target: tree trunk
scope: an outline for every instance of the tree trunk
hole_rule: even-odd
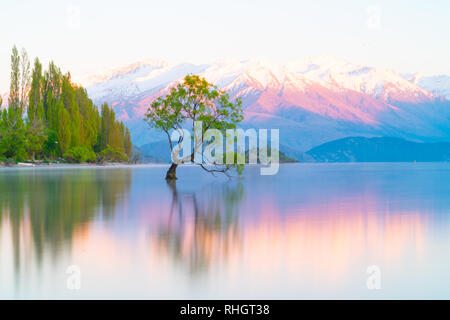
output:
[[[177,179],[176,174],[176,169],[178,165],[179,164],[172,163],[169,169],[166,174],[166,180],[175,180]]]

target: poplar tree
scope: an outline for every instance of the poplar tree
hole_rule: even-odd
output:
[[[42,66],[38,58],[36,58],[34,64],[32,75],[31,87],[29,94],[29,99],[27,117],[28,115],[27,124],[27,129],[28,151],[34,161],[36,154],[42,152],[44,144],[47,139],[47,136],[45,130],[45,121],[44,108],[42,98],[42,89],[43,85],[42,72]]]
[[[59,109],[58,120],[59,124],[58,135],[58,142],[61,154],[62,156],[68,150],[71,144],[71,121],[69,112],[62,106],[60,106]]]
[[[62,74],[59,68],[58,69],[52,60],[49,64],[48,70],[44,73],[44,95],[43,99],[44,103],[44,109],[46,117],[47,124],[50,130],[57,132],[58,130],[59,101],[61,97],[62,78]]]
[[[27,109],[28,103],[31,80],[30,71],[30,63],[26,49],[22,48],[20,60],[20,82],[19,101],[19,105],[23,113]]]
[[[7,146],[5,142],[6,133],[6,129],[4,124],[4,120],[3,120],[7,115],[7,110],[2,110],[1,107],[3,101],[1,95],[0,96],[0,158],[4,158],[4,154],[7,148]],[[1,159],[0,161],[1,163]]]
[[[28,55],[23,48],[20,54],[14,45],[11,56],[11,79],[8,106],[7,110],[0,110],[0,157],[21,160],[62,156],[69,161],[81,162],[97,160],[96,151],[100,159],[107,158],[115,160],[124,161],[130,158],[132,147],[131,138],[128,130],[123,123],[116,120],[114,111],[106,104],[102,105],[101,114],[98,109],[89,98],[85,89],[72,83],[70,73],[65,74],[51,61],[45,73],[39,59],[35,60],[31,71]],[[2,103],[0,96],[0,108]]]
[[[81,139],[82,143],[90,148],[93,148],[97,142],[97,136],[99,133],[99,124],[100,118],[99,113],[97,107],[93,103],[88,97],[86,90],[84,88],[78,87],[76,90],[76,98],[80,113],[82,118],[81,135]]]
[[[8,158],[13,158],[17,160],[25,160],[27,157],[26,147],[27,145],[25,124],[22,117],[23,111],[22,106],[23,102],[21,92],[21,88],[27,87],[27,73],[30,70],[23,67],[26,66],[26,61],[22,66],[22,73],[21,70],[21,60],[16,46],[14,46],[12,50],[11,59],[11,72],[9,100],[8,111],[3,112],[2,119],[3,124],[2,141],[2,148],[4,156]],[[25,51],[23,49],[23,55],[25,60],[27,59]],[[26,88],[23,92],[26,93]]]
[[[104,103],[101,107],[101,132],[100,145],[100,149],[103,150],[107,148],[109,140],[111,128],[110,123],[110,110],[108,104]]]
[[[20,80],[20,59],[17,48],[15,45],[12,50],[11,59],[11,63],[10,86],[10,90],[9,94],[8,103],[9,108],[14,110],[19,108],[20,94],[19,84]]]
[[[131,160],[133,156],[132,149],[132,145],[130,132],[128,128],[125,129],[124,144],[125,152],[128,157],[129,161]]]
[[[65,109],[69,112],[70,118],[70,123],[71,141],[70,146],[73,147],[79,146],[81,143],[80,130],[81,124],[81,120],[78,105],[76,102],[76,94],[70,80],[70,74],[65,75],[67,76],[63,76],[62,87],[62,98]]]
[[[24,161],[27,157],[27,151],[26,153],[27,142],[25,137],[26,135],[26,130],[24,122],[22,118],[20,108],[15,108],[9,107],[7,111],[5,109],[2,115],[2,122],[3,130],[1,142],[3,146],[1,148],[5,157],[15,159],[19,161]]]
[[[31,87],[30,89],[29,96],[28,111],[27,113],[29,122],[33,122],[37,120],[43,121],[45,117],[44,111],[43,98],[43,85],[42,66],[38,58],[36,58],[34,64],[32,75]]]

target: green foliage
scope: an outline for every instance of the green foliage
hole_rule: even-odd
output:
[[[27,157],[27,153],[26,151],[27,147],[26,130],[24,122],[22,118],[20,108],[15,108],[9,107],[8,110],[4,110],[2,113],[0,125],[0,154],[7,158],[13,158],[19,161],[24,161]]]
[[[128,128],[126,128],[124,139],[124,146],[125,152],[128,157],[129,160],[131,161],[133,157],[132,146],[131,137],[130,132]]]
[[[7,110],[0,111],[0,157],[7,159],[23,160],[32,159],[54,159],[62,156],[67,157],[69,161],[96,161],[95,153],[110,148],[114,151],[106,154],[118,154],[112,157],[125,161],[131,159],[132,155],[131,151],[132,145],[129,130],[120,122],[115,119],[115,113],[107,104],[103,104],[101,116],[98,109],[89,98],[85,89],[72,83],[69,73],[65,74],[51,61],[48,68],[45,72],[39,59],[35,59],[32,72],[30,69],[30,63],[25,49],[19,54],[17,49],[14,45],[11,56],[11,82],[8,102],[9,106]]]
[[[70,133],[70,146],[79,146],[81,143],[81,116],[79,112],[79,108],[76,102],[76,95],[74,86],[70,83],[70,74],[63,77],[61,99],[63,103],[64,108],[68,113],[68,124],[65,124],[69,127]],[[60,151],[64,154],[63,150]],[[61,124],[60,120],[58,124]]]
[[[58,129],[58,119],[61,95],[62,79],[62,74],[59,68],[57,68],[53,62],[50,62],[48,69],[44,74],[43,97],[45,114],[48,127],[52,130],[57,131]]]
[[[15,45],[12,50],[11,59],[11,69],[10,80],[11,78],[8,106],[14,110],[18,108],[20,103],[20,59],[17,48]]]
[[[53,130],[47,129],[45,135],[46,133],[47,138],[43,146],[43,152],[46,156],[53,157],[51,158],[56,157],[59,151],[58,142],[58,137],[57,133]]]
[[[95,162],[96,160],[96,154],[91,150],[84,146],[79,146],[75,147],[72,147],[64,153],[64,158],[70,162],[79,163],[91,162]]]
[[[106,161],[124,162],[129,160],[127,155],[119,149],[112,147],[108,145],[106,149],[99,153],[100,158],[101,162]]]
[[[69,112],[62,106],[59,107],[58,124],[58,139],[59,149],[62,155],[63,154],[69,149],[69,148],[71,144],[71,133],[72,135],[71,126],[71,121]]]
[[[40,154],[42,152],[44,144],[48,138],[45,132],[45,127],[43,121],[36,118],[32,121],[28,120],[27,125],[26,131],[27,139],[27,148],[28,152],[31,156],[32,160],[36,160],[35,159],[36,154]]]
[[[19,106],[23,114],[26,110],[28,105],[29,98],[29,94],[31,82],[30,67],[30,62],[26,50],[23,48],[21,52],[20,61],[20,81],[19,102]]]
[[[132,144],[131,143],[131,137],[129,141],[127,137],[127,131],[129,137],[129,130],[124,126],[122,122],[117,122],[115,118],[115,113],[106,103],[102,105],[101,121],[101,132],[99,142],[99,146],[102,151],[100,154],[103,160],[120,161],[130,161]],[[126,143],[128,150],[128,154],[125,147]]]
[[[227,129],[231,129],[236,128],[236,124],[243,120],[243,112],[239,98],[234,101],[230,101],[229,95],[197,75],[187,75],[183,82],[173,87],[167,95],[155,99],[151,104],[146,114],[145,119],[150,126],[165,132],[169,139],[169,143],[172,150],[173,148],[169,132],[172,130],[181,129],[187,125],[192,125],[192,132],[194,132],[194,125],[195,121],[202,121],[202,132],[195,134],[201,134],[202,139],[207,129],[216,129],[223,132]],[[238,174],[242,173],[243,166],[237,164],[229,165],[220,165],[221,168],[207,169],[200,163],[203,168],[210,172],[225,172],[232,167],[236,167]],[[197,143],[191,156],[186,157],[186,161],[190,161],[200,147]],[[203,150],[213,141],[204,141]]]
[[[229,95],[225,92],[219,90],[204,79],[196,75],[189,75],[184,78],[184,81],[171,89],[168,95],[160,97],[153,101],[146,114],[146,119],[149,125],[166,132],[173,129],[181,128],[182,123],[187,120],[197,121],[202,121],[204,133],[207,129],[213,128],[221,130],[224,129],[235,128],[237,123],[243,121],[243,115],[241,106],[241,102],[238,98],[234,103],[229,101]]]
[[[14,159],[8,158],[4,156],[0,155],[0,164],[2,163],[6,165],[7,166],[8,166],[12,165],[16,163]]]
[[[100,130],[100,116],[96,106],[94,106],[93,101],[89,99],[86,91],[84,88],[78,87],[76,90],[76,102],[78,105],[82,120],[80,132],[81,143],[92,148],[96,145],[98,139],[98,135]]]

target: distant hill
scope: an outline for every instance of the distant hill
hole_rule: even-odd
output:
[[[397,138],[387,137],[368,138],[364,137],[347,137],[322,144],[304,153],[292,149],[281,144],[279,158],[281,163],[298,162],[376,162],[427,162],[450,161],[450,143],[445,142],[435,143],[418,143]],[[159,141],[143,145],[140,147],[134,146],[133,152],[141,154],[140,163],[171,163],[170,149],[166,141]]]
[[[168,143],[166,139],[165,141],[161,141],[149,143],[141,146],[140,149],[155,160],[156,162],[169,163],[171,162],[170,148]]]
[[[144,145],[140,147],[140,150],[153,160],[148,162],[156,162],[171,163],[170,148],[167,141],[158,141],[160,142],[155,142]],[[303,159],[304,154],[288,149],[290,151],[288,152],[279,151],[279,159],[280,163],[287,163],[298,162],[297,158]],[[248,159],[248,150],[246,153],[246,159]]]
[[[166,161],[162,161],[157,157],[150,156],[149,154],[142,149],[137,146],[133,145],[133,150],[132,148],[133,154],[135,157],[136,155],[138,159],[138,163],[159,163],[164,162]]]
[[[332,141],[318,146],[306,152],[314,161],[321,162],[415,162],[427,162],[450,161],[450,143],[417,143],[397,138],[385,137],[374,138],[356,137],[350,137]]]
[[[284,152],[280,151],[279,152],[279,163],[294,163],[299,162],[296,158],[287,156]],[[246,163],[249,163],[249,151],[246,151],[245,155],[246,159]],[[258,154],[257,162],[260,163],[261,163],[259,156]]]

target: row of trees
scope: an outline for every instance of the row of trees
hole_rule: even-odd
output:
[[[65,74],[51,61],[48,68],[45,72],[38,58],[36,58],[32,70],[27,53],[23,48],[20,55],[15,45],[11,55],[11,81],[8,102],[8,107],[3,109],[0,113],[0,161],[19,161],[41,159],[48,160],[62,158],[70,162],[91,162],[108,160],[115,161],[129,161],[132,156],[132,145],[129,131],[122,122],[117,121],[113,110],[106,103],[101,106],[101,113],[88,96],[86,90],[82,87],[72,83],[70,73]],[[0,96],[0,108],[2,103]]]

